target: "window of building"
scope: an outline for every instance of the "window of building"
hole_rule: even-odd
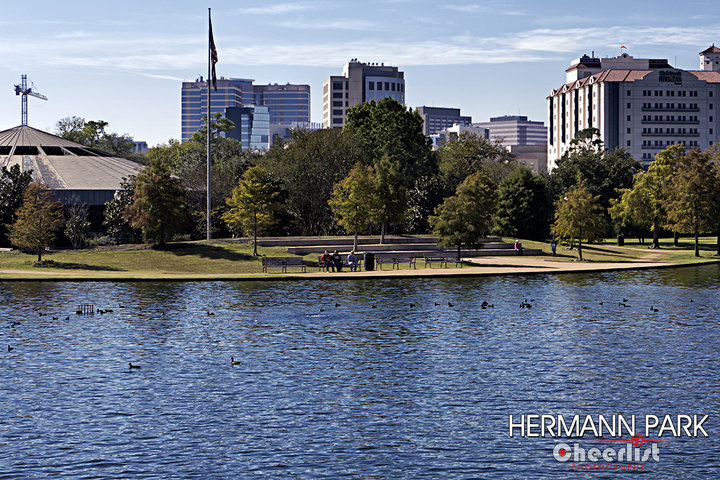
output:
[[[627,140],[627,146],[630,147],[631,145],[631,141],[629,140]]]
[[[627,96],[631,96],[631,90],[627,90]]]
[[[343,115],[343,111],[341,109],[339,110],[335,109],[334,111],[333,109],[333,115]]]
[[[333,82],[333,89],[343,89],[343,83],[341,82]]]
[[[370,81],[369,84],[369,90],[374,90],[375,81],[374,83],[374,81]]]
[[[334,92],[333,94],[333,98],[343,98],[343,96],[342,92]]]
[[[629,114],[627,117],[627,121],[631,121],[631,117]]]
[[[395,83],[391,83],[391,91],[395,91],[396,89],[396,85]]]
[[[383,90],[388,91],[390,90],[389,86],[389,82],[385,82],[385,89]]]
[[[709,130],[709,134],[712,135],[713,134],[713,130],[711,127]]]
[[[627,129],[627,133],[630,134],[631,132],[631,128],[628,127]]]
[[[627,108],[630,109],[631,107],[631,103],[627,103]]]
[[[333,101],[333,107],[341,107],[343,106],[343,102],[341,101]]]

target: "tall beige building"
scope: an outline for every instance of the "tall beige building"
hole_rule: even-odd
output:
[[[370,100],[378,101],[384,98],[392,98],[405,105],[405,88],[404,73],[394,67],[376,63],[364,63],[353,58],[344,68],[342,76],[330,76],[323,84],[323,128],[340,128],[344,126],[348,108]]]
[[[636,160],[647,166],[658,152],[670,145],[682,143],[689,147],[707,148],[718,141],[720,126],[720,50],[714,45],[700,53],[700,70],[684,70],[672,67],[666,59],[637,59],[625,53],[613,58],[599,58],[584,56],[574,61],[566,71],[566,83],[547,96],[549,113],[548,145],[548,170],[552,170],[558,160],[567,150],[578,131],[588,128],[598,128],[606,149],[626,148]]]

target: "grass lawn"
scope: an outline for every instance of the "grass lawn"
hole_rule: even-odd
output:
[[[224,278],[263,277],[260,257],[252,257],[252,245],[230,240],[205,241],[173,243],[162,249],[153,249],[143,245],[128,245],[116,247],[102,247],[83,250],[61,250],[43,254],[43,259],[51,262],[41,265],[33,264],[37,256],[16,251],[0,253],[0,278],[35,279],[45,277],[78,279],[113,278],[175,278],[179,279],[213,277]],[[697,260],[693,255],[693,239],[682,238],[679,247],[672,247],[672,238],[664,238],[661,242],[661,249],[649,249],[649,243],[643,244],[627,239],[624,247],[619,247],[609,240],[602,244],[583,245],[583,257],[586,262],[633,262],[644,261],[690,263],[718,259],[715,255],[715,237],[701,237],[701,257]],[[558,261],[577,262],[577,250],[568,250],[566,245],[558,245],[556,257],[551,257],[550,243],[522,240],[524,247],[541,249],[544,253],[543,257]],[[286,247],[258,247],[258,252],[265,256],[289,256]],[[303,256],[309,272],[317,272],[317,253]],[[424,268],[423,260],[419,259],[417,269]],[[299,272],[299,268],[291,268],[289,273]],[[409,268],[407,264],[401,264],[402,271]],[[391,265],[385,265],[384,270],[392,270]],[[473,268],[471,264],[465,264],[466,268]]]

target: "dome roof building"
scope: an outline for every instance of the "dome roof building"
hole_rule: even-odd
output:
[[[72,197],[87,205],[103,205],[115,195],[123,178],[135,175],[145,167],[128,159],[116,157],[111,154],[79,144],[28,126],[19,126],[0,132],[0,166],[8,168],[18,164],[23,172],[31,170],[34,181],[43,183],[53,190],[57,199],[62,203],[67,203]]]

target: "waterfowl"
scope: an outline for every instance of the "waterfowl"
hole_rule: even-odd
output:
[[[129,364],[129,368],[132,369],[139,369],[142,367],[138,365],[133,365],[130,361]]]
[[[231,355],[231,365],[234,366],[239,365],[242,363],[239,361],[235,361],[233,357]]]

